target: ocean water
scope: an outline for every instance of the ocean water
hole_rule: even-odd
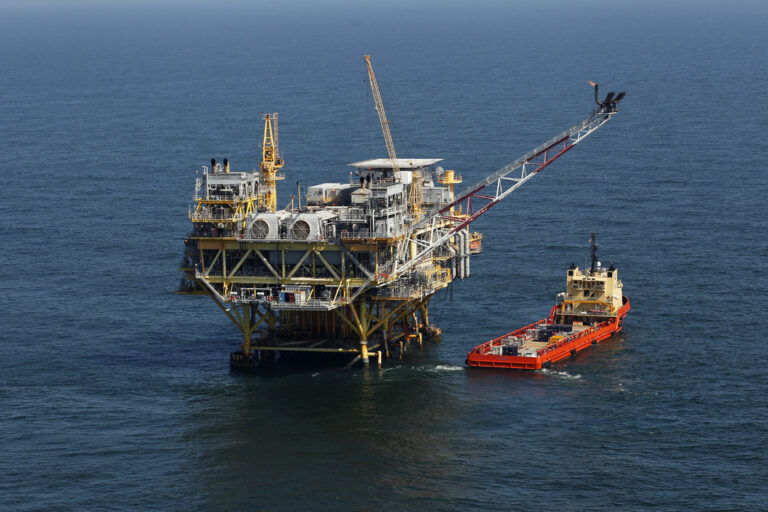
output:
[[[767,273],[768,65],[768,9],[756,2],[616,4],[547,2],[453,4],[405,3],[363,7],[352,3],[263,5],[182,3],[11,2],[0,4],[0,141],[3,169],[0,190],[0,319],[0,510],[767,510],[768,350],[764,337]],[[302,368],[283,366],[249,375],[229,373],[228,355],[239,343],[238,333],[209,300],[174,296],[196,168],[227,156],[237,171],[259,165],[260,112],[280,112],[280,144],[287,167],[278,202],[286,205],[296,186],[347,179],[347,162],[386,155],[361,56],[371,53],[399,156],[442,158],[472,183],[580,120],[593,106],[588,79],[628,94],[617,117],[474,224],[484,235],[484,253],[472,260],[472,277],[433,299],[432,319],[443,329],[443,340],[376,369]],[[542,317],[562,289],[567,265],[585,261],[589,229],[598,230],[602,260],[616,263],[633,307],[621,335],[547,371],[529,373],[470,370],[463,366],[467,351],[481,342]]]

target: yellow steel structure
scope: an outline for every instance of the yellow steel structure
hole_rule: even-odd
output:
[[[272,212],[276,211],[277,198],[276,193],[276,181],[284,178],[284,176],[278,174],[278,170],[285,165],[279,153],[277,124],[278,118],[278,113],[264,115],[264,132],[262,144],[262,160],[260,164],[260,168],[262,177],[262,187],[263,193],[261,201],[261,206]],[[273,131],[272,119],[274,119],[274,129]]]
[[[364,364],[368,364],[370,352],[379,350],[388,358],[394,349],[401,356],[409,342],[422,340],[424,336],[434,334],[429,328],[428,305],[435,292],[449,285],[453,278],[450,269],[442,266],[445,262],[429,260],[425,284],[415,293],[406,292],[381,295],[375,293],[375,284],[386,283],[386,276],[379,275],[376,260],[372,261],[373,279],[367,277],[358,263],[370,254],[381,255],[394,252],[396,240],[379,239],[344,241],[340,244],[318,243],[243,241],[236,238],[196,237],[192,242],[199,252],[196,256],[197,265],[183,267],[188,279],[199,284],[179,293],[208,294],[243,334],[242,355],[234,354],[233,364],[240,362],[246,364],[258,354],[272,351],[350,354],[357,354]],[[326,301],[316,301],[318,308],[311,308],[314,297],[307,297],[306,307],[292,310],[289,304],[268,301],[252,301],[253,291],[276,284],[280,287],[293,286],[321,286],[332,291]],[[237,294],[228,290],[240,290]]]

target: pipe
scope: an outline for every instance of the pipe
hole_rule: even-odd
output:
[[[451,254],[449,261],[451,266],[450,270],[451,270],[452,279],[456,279],[458,276],[458,266],[457,262],[456,251],[449,245],[447,245],[448,250]]]
[[[470,235],[468,227],[465,232],[465,244],[466,242],[465,251],[465,256],[466,260],[465,265],[465,277],[470,277],[470,254],[471,256],[470,247]]]

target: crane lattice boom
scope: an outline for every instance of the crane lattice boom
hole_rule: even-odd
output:
[[[364,56],[367,67],[370,84],[382,130],[384,137],[388,155],[392,162],[392,166],[394,177],[396,181],[400,181],[400,171],[395,150],[394,145],[389,128],[389,122],[386,116],[381,95],[372,66],[370,54]]]
[[[447,242],[453,234],[464,228],[539,172],[557,159],[612,118],[617,112],[602,112],[595,110],[580,123],[566,130],[475,184],[456,195],[452,201],[440,204],[431,209],[416,223],[410,228],[410,236],[416,230],[431,224],[436,225],[439,220],[448,220],[455,224],[442,235],[433,241],[412,258],[394,269],[393,276],[410,268],[434,250]],[[459,216],[450,213],[452,208],[466,200],[466,214]],[[486,188],[495,182],[495,192],[480,195]],[[473,200],[486,201],[478,209],[474,209]],[[510,176],[516,171],[520,172],[514,176]]]

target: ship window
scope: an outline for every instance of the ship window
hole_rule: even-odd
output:
[[[607,277],[612,277],[613,272],[612,271],[608,271],[607,273]]]
[[[573,276],[573,271],[571,270],[568,271],[568,276]]]

